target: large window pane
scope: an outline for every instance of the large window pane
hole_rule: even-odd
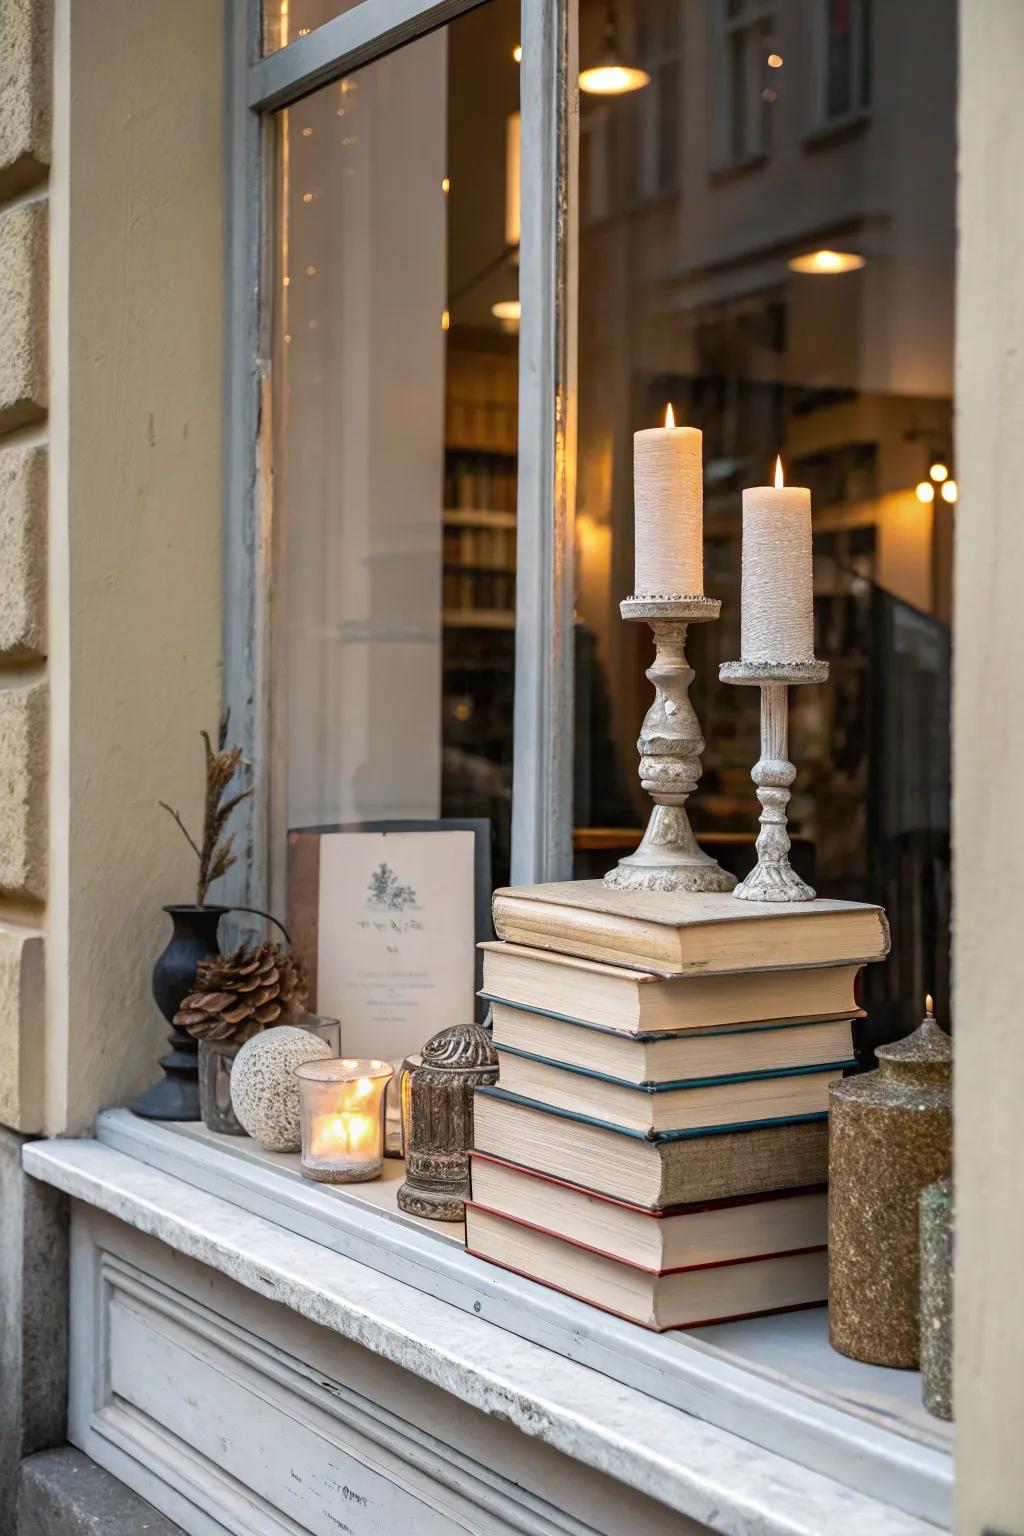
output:
[[[672,48],[677,115],[651,111],[653,85],[629,97],[581,99],[581,135],[588,152],[581,190],[579,389],[576,872],[600,874],[635,844],[651,806],[637,779],[636,734],[652,693],[643,673],[653,654],[648,628],[621,622],[617,606],[633,583],[632,432],[660,422],[666,403],[704,434],[706,592],[724,601],[720,623],[691,627],[688,649],[698,675],[692,692],[707,741],[701,789],[691,800],[693,825],[721,860],[744,874],[751,863],[758,808],[749,775],[759,751],[757,691],[720,685],[718,662],[739,657],[741,488],[764,482],[779,451],[791,483],[810,485],[814,500],[816,649],[833,667],[828,685],[790,690],[792,756],[799,770],[789,811],[798,853],[822,893],[884,901],[894,925],[893,960],[870,971],[872,1030],[889,1035],[915,1021],[926,988],[947,1002],[949,890],[948,680],[951,536],[957,470],[952,458],[952,338],[954,251],[955,6],[953,1],[779,0],[624,0],[617,8],[620,36],[644,39],[672,5],[680,27]],[[635,193],[660,163],[679,167],[659,202],[639,202]],[[581,0],[584,38],[604,11],[600,0]],[[906,59],[928,60],[907,88]],[[652,147],[652,131],[674,136],[672,145]]]
[[[278,114],[274,377],[277,680],[274,717],[286,779],[281,812],[289,827],[366,819],[486,816],[492,821],[496,874],[507,876],[510,818],[516,533],[518,110],[518,12],[513,0],[493,2]]]

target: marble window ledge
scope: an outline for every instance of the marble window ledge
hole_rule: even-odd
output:
[[[928,1500],[927,1519],[844,1483],[537,1343],[253,1212],[98,1140],[27,1143],[23,1156],[27,1173],[96,1208],[310,1320],[347,1337],[486,1413],[496,1415],[587,1466],[609,1474],[671,1508],[730,1536],[858,1536],[922,1536],[947,1527],[951,1461],[938,1498]],[[764,1416],[773,1414],[772,1393],[764,1391]],[[436,1243],[437,1254],[451,1254],[451,1243]],[[848,1457],[856,1463],[858,1447],[851,1441]]]

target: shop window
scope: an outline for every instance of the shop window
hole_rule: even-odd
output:
[[[272,292],[275,549],[273,727],[283,779],[277,842],[288,828],[369,820],[486,817],[492,825],[495,878],[509,874],[516,597],[518,368],[518,8],[512,0],[492,2],[312,93],[275,115],[274,267]]]

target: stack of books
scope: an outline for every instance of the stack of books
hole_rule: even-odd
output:
[[[888,953],[888,926],[880,907],[837,901],[773,905],[742,902],[729,895],[618,892],[587,881],[500,890],[493,901],[497,942],[484,944],[484,993],[491,1003],[501,1073],[496,1087],[477,1089],[466,1247],[482,1257],[658,1331],[816,1305],[826,1301],[827,1104],[829,1084],[853,1064],[852,1023],[861,1015],[854,994],[859,967]]]

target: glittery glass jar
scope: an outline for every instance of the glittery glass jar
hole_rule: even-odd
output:
[[[919,1360],[919,1196],[924,1187],[951,1173],[951,1048],[949,1039],[930,1017],[908,1038],[877,1049],[878,1070],[832,1083],[830,1090],[829,1223],[829,1306],[831,1343],[840,1352],[866,1362],[893,1367],[915,1368]]]

